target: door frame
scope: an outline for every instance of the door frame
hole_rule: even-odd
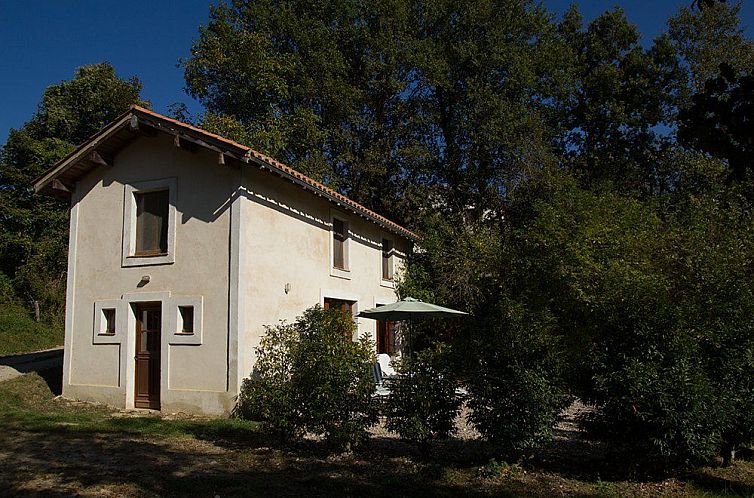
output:
[[[135,335],[134,354],[134,405],[138,408],[144,408],[160,410],[161,404],[161,383],[163,336],[163,316],[164,310],[161,302],[141,302],[133,305],[134,312],[136,319],[134,334]],[[142,313],[151,310],[159,310],[160,315],[159,334],[159,348],[155,353],[149,354],[149,362],[148,369],[152,369],[154,361],[157,367],[151,372],[154,376],[149,378],[151,386],[157,389],[149,389],[149,397],[145,400],[138,400],[138,390],[139,386],[138,377],[141,370],[139,366],[138,355],[139,355],[138,348],[140,341],[140,334],[143,330]],[[142,403],[147,406],[136,406],[137,403]]]
[[[160,379],[160,398],[161,406],[164,406],[167,396],[168,349],[167,332],[170,325],[168,317],[169,305],[171,301],[171,291],[157,291],[155,292],[142,292],[126,293],[122,295],[122,299],[125,303],[125,308],[127,320],[125,343],[121,345],[121,383],[125,388],[125,405],[127,409],[135,409],[135,364],[134,357],[136,353],[136,308],[139,304],[151,302],[159,302],[162,307],[162,315],[161,326],[162,330],[160,364],[161,368]]]

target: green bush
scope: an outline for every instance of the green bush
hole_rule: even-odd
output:
[[[282,439],[290,439],[300,436],[305,427],[304,418],[297,401],[292,382],[295,360],[300,344],[300,333],[294,324],[282,323],[273,327],[269,325],[256,350],[256,362],[250,378],[244,379],[233,414],[238,418],[263,422],[267,429],[278,433]]]
[[[374,387],[371,368],[375,361],[373,344],[365,337],[356,342],[352,341],[355,325],[351,318],[336,310],[323,310],[319,305],[307,310],[292,324],[283,323],[269,328],[256,351],[257,359],[251,378],[244,381],[235,411],[240,418],[259,420],[286,438],[298,437],[305,432],[321,435],[333,446],[346,449],[360,441],[366,434],[366,429],[377,421],[377,410],[372,398]]]
[[[467,380],[469,393],[470,421],[483,436],[497,445],[510,457],[519,457],[549,441],[558,415],[568,402],[568,397],[563,389],[559,340],[553,332],[550,318],[530,312],[518,303],[504,301],[496,307],[489,309],[487,317],[476,323],[475,347],[477,363],[471,366]]]
[[[449,350],[447,346],[440,346],[432,350],[426,350],[420,353],[415,358],[403,360],[398,366],[399,376],[391,381],[390,386],[391,394],[386,405],[387,428],[397,433],[404,439],[416,442],[424,446],[430,439],[446,438],[456,430],[454,422],[460,407],[460,401],[455,392],[455,382],[449,371]]]

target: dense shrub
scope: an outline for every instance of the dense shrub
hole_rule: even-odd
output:
[[[439,346],[433,349],[423,351],[412,358],[406,358],[398,364],[399,376],[389,382],[391,393],[386,406],[387,428],[399,434],[401,438],[425,445],[429,440],[449,437],[455,430],[455,418],[458,413],[461,401],[456,394],[456,382],[450,371],[450,349],[446,346]]]
[[[250,379],[244,381],[235,411],[240,418],[259,420],[286,438],[292,438],[308,432],[324,436],[329,443],[340,448],[347,448],[356,443],[365,435],[365,430],[376,421],[376,409],[372,400],[374,384],[370,368],[374,364],[373,344],[365,337],[354,343],[355,325],[351,318],[336,310],[323,310],[319,305],[307,310],[292,324],[283,323],[267,329],[267,333],[256,350],[257,360]]]
[[[295,326],[300,335],[300,341],[294,360],[292,375],[294,395],[302,412],[307,431],[325,436],[328,441],[339,447],[347,447],[358,442],[365,434],[365,430],[377,421],[377,411],[372,399],[375,386],[371,368],[375,362],[374,345],[368,338],[362,337],[356,343],[352,339],[355,329],[355,324],[350,317],[336,310],[324,310],[317,306],[308,310],[296,322]]]
[[[581,396],[594,401],[599,409],[596,427],[634,447],[637,458],[666,465],[707,462],[720,453],[727,462],[733,449],[752,443],[754,394],[751,373],[754,369],[754,275],[751,271],[754,251],[754,227],[748,201],[731,190],[679,198],[670,206],[650,204],[612,194],[598,194],[573,188],[565,190],[539,206],[536,224],[527,234],[528,254],[538,253],[543,271],[532,276],[542,294],[550,303],[565,338],[583,338],[573,342],[571,369],[581,371],[580,378],[591,381],[575,387]]]
[[[534,314],[515,302],[503,301],[496,307],[489,310],[487,316],[475,324],[474,341],[477,360],[471,369],[467,380],[469,393],[470,421],[483,436],[497,445],[509,456],[520,457],[539,447],[551,439],[553,426],[559,413],[566,405],[568,398],[562,385],[561,364],[559,340],[554,334],[550,317]]]
[[[261,421],[270,430],[277,432],[284,439],[290,439],[301,435],[305,428],[305,422],[301,408],[297,403],[297,398],[292,381],[296,356],[300,346],[301,336],[295,324],[282,323],[276,326],[268,326],[256,350],[256,362],[250,378],[244,379],[234,411],[235,416],[244,419]]]

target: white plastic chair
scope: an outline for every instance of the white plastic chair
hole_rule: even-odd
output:
[[[391,367],[391,359],[389,355],[385,353],[382,353],[377,355],[378,362],[380,366],[383,375],[387,377],[391,377],[396,375],[398,373]]]

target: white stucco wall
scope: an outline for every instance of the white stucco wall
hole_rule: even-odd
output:
[[[163,411],[226,413],[232,406],[232,398],[235,394],[235,350],[229,355],[229,312],[231,193],[239,181],[240,170],[217,165],[217,153],[201,150],[194,154],[175,147],[170,137],[161,134],[155,138],[142,137],[119,153],[112,166],[97,168],[79,182],[73,198],[71,247],[63,394],[67,397],[103,402],[118,406],[132,406],[135,321],[129,303],[139,301],[161,301],[163,312],[161,370],[161,402]],[[171,264],[123,267],[121,260],[124,216],[124,190],[126,184],[175,177],[176,185],[175,262]],[[175,317],[181,300],[202,299],[202,317],[201,344],[179,343],[183,338],[174,339]],[[94,336],[95,303],[107,299],[117,310],[118,331],[113,338]],[[144,274],[150,277],[149,283],[140,287],[139,282]]]
[[[131,305],[141,301],[162,302],[161,410],[224,415],[231,410],[242,378],[249,376],[254,364],[253,350],[268,325],[292,319],[327,297],[356,301],[356,311],[395,301],[395,289],[381,278],[382,237],[393,240],[396,248],[395,269],[399,270],[409,245],[408,241],[281,178],[248,163],[236,169],[218,164],[217,153],[202,149],[194,153],[175,147],[170,136],[161,134],[155,138],[141,137],[119,153],[111,166],[97,168],[78,182],[72,201],[63,393],[66,397],[107,403],[119,407],[133,407],[134,391],[135,319]],[[124,199],[129,197],[129,186],[156,180],[175,182],[174,263],[144,266],[130,266],[123,261]],[[349,223],[349,273],[337,275],[332,271],[331,220],[334,213]],[[201,307],[201,333],[189,338],[175,336],[177,305],[190,304]],[[95,328],[101,307],[117,308],[116,336],[97,336]],[[359,318],[358,332],[375,338],[376,322]],[[148,274],[149,284],[139,283]]]
[[[327,297],[356,301],[356,311],[394,302],[397,298],[393,287],[382,281],[382,237],[394,240],[397,251],[404,255],[408,245],[407,241],[358,216],[271,173],[248,165],[244,170],[241,240],[244,247],[239,277],[245,303],[239,347],[240,377],[248,377],[253,367],[254,359],[253,352],[264,332],[264,326],[277,324],[281,320],[292,321],[306,309],[323,301]],[[331,241],[331,216],[335,213],[349,222],[349,266],[348,279],[332,273]],[[357,319],[359,336],[367,332],[375,340],[377,322],[367,319]],[[395,260],[396,270],[403,264],[400,260]],[[285,293],[287,283],[291,289]]]

